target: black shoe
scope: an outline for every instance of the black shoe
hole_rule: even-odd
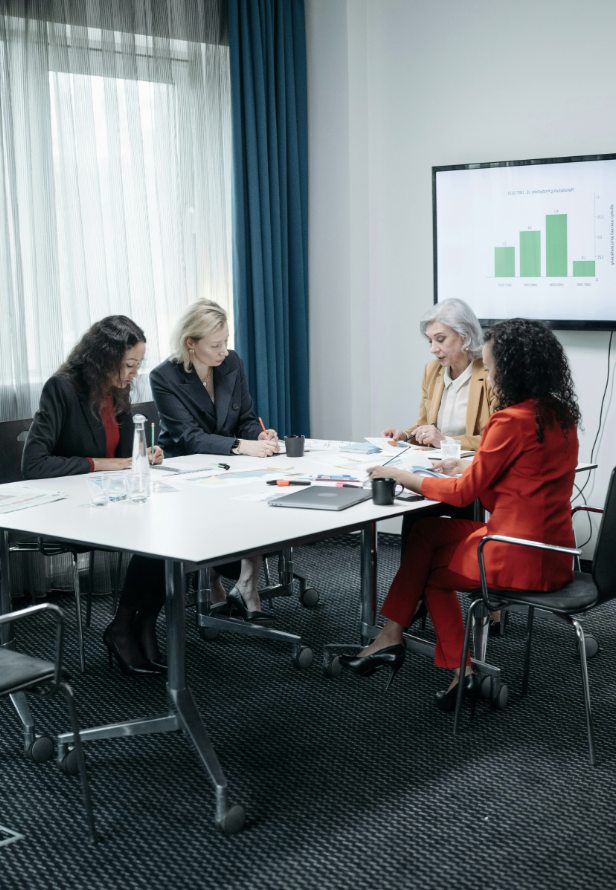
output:
[[[405,659],[405,647],[402,643],[381,649],[374,653],[363,657],[346,655],[340,655],[340,662],[343,667],[359,676],[366,677],[372,676],[377,670],[384,667],[390,669],[390,674],[385,689],[387,691],[396,674],[403,664]]]
[[[452,711],[455,707],[458,688],[457,684],[448,691],[440,691],[436,693],[436,703],[439,708],[444,711]],[[463,698],[474,696],[478,693],[479,687],[479,679],[476,674],[472,673],[465,676],[463,683]]]
[[[232,616],[234,610],[238,612],[244,621],[263,623],[273,620],[274,616],[270,614],[257,610],[249,611],[238,588],[235,586],[227,595],[227,602],[230,608],[230,615]]]
[[[230,616],[231,612],[231,607],[230,603],[224,600],[212,605],[211,605],[208,613],[210,617],[226,617]]]
[[[426,604],[424,599],[422,599],[412,619],[411,623],[408,627],[412,626],[416,622],[422,620],[422,627],[425,627],[425,621],[428,616],[428,612]]]
[[[133,666],[126,661],[121,654],[115,641],[110,625],[105,630],[103,634],[103,640],[107,648],[109,657],[109,664],[110,670],[113,666],[113,659],[115,658],[123,675],[130,676],[153,676],[161,673],[148,662],[142,666]]]

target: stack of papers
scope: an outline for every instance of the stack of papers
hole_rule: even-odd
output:
[[[5,513],[50,503],[67,497],[66,493],[59,491],[52,492],[23,485],[17,485],[8,491],[8,486],[4,487],[0,498],[0,513]]]

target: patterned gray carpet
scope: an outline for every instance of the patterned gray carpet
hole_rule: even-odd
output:
[[[504,639],[489,643],[489,660],[502,666],[513,694],[509,709],[499,713],[482,704],[472,724],[465,710],[462,735],[452,736],[452,717],[436,710],[432,694],[448,682],[446,675],[421,656],[410,657],[385,697],[383,674],[363,681],[345,674],[336,680],[325,680],[319,667],[323,642],[354,641],[358,619],[359,546],[352,536],[296,550],[297,565],[321,592],[322,606],[306,611],[294,600],[277,600],[278,627],[300,631],[316,652],[310,671],[293,670],[286,648],[226,635],[206,644],[189,623],[188,668],[190,682],[227,775],[232,799],[246,805],[247,823],[243,833],[228,839],[213,827],[213,793],[186,740],[178,733],[88,744],[86,753],[101,843],[95,847],[86,840],[78,781],[61,774],[53,761],[36,766],[21,756],[21,728],[9,702],[2,702],[0,825],[24,834],[24,839],[0,848],[0,889],[167,890],[171,888],[386,890],[390,888],[559,888],[616,886],[614,855],[616,768],[616,645],[613,610],[607,609],[585,621],[600,639],[603,651],[589,662],[599,766],[588,766],[578,661],[571,631],[555,622],[538,622],[529,697],[517,702],[524,631],[521,618],[513,615]],[[88,643],[89,671],[83,679],[76,669],[74,614],[70,597],[60,601],[68,617],[68,666],[73,676],[82,726],[154,713],[166,708],[164,683],[156,680],[131,681],[108,669],[100,639],[111,609],[109,598],[97,598]],[[40,728],[56,732],[68,727],[61,695],[49,703],[31,699]],[[382,597],[399,563],[398,539],[381,535],[379,577]],[[20,635],[20,649],[49,658],[53,650],[50,632]]]

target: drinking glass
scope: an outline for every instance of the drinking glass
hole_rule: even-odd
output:
[[[441,442],[441,456],[443,460],[451,458],[456,459],[460,459],[461,451],[461,444],[458,440],[448,438]]]
[[[126,474],[124,470],[116,473],[106,474],[109,481],[109,500],[113,502],[127,500],[127,489]]]
[[[146,501],[150,493],[150,482],[149,477],[141,474],[131,474],[128,478],[128,483],[131,501],[137,503],[142,503]]]
[[[91,506],[104,506],[109,504],[109,482],[107,477],[103,474],[94,474],[87,477],[88,486]]]

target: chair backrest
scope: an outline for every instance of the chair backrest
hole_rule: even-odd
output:
[[[24,446],[28,431],[32,423],[32,419],[24,419],[26,420],[8,421],[0,423],[0,484],[23,480],[21,469],[21,462]]]
[[[616,547],[616,468],[614,468],[611,475],[597,541],[592,568],[592,577],[599,591],[599,603],[605,602],[616,597],[616,561],[614,554]]]
[[[160,432],[160,424],[158,412],[154,401],[131,404],[131,410],[133,415],[138,414],[142,414],[147,418],[148,422],[146,426],[146,439],[149,447],[150,441],[150,427],[151,423],[155,423],[155,438],[157,445]]]

